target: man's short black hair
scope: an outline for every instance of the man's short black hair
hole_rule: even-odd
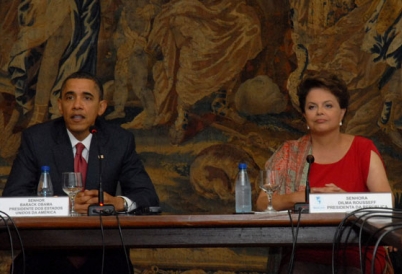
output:
[[[90,73],[82,71],[77,71],[79,72],[75,72],[68,76],[63,82],[61,88],[60,94],[60,98],[61,98],[63,89],[64,89],[67,81],[71,79],[85,79],[92,80],[97,88],[99,92],[99,93],[100,100],[103,100],[104,94],[103,86],[99,79],[97,77]]]

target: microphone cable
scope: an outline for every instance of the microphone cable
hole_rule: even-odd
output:
[[[105,253],[105,248],[104,231],[102,215],[102,212],[99,212],[100,229],[101,231],[102,247],[102,252],[101,269],[101,274],[103,274],[104,270]]]
[[[348,218],[348,216],[346,216],[339,224],[336,230],[335,231],[333,242],[332,251],[332,272],[333,274],[337,273],[337,271],[335,267],[336,264],[335,259],[335,254],[338,254],[339,252],[339,247],[345,228],[344,224]]]
[[[402,229],[402,223],[398,225],[397,226],[392,228],[393,229],[388,230],[381,235],[378,239],[375,245],[373,252],[373,258],[371,264],[371,273],[375,273],[374,270],[375,263],[375,259],[374,259],[376,255],[379,245],[382,240],[388,233],[393,232],[396,230]],[[391,227],[395,225],[393,224],[391,225],[387,225],[387,227]]]
[[[383,238],[384,237],[389,233],[402,229],[402,222],[394,222],[395,219],[400,220],[402,219],[402,214],[401,216],[402,210],[400,209],[396,209],[394,208],[392,212],[392,217],[391,215],[392,222],[387,224],[380,228],[376,230],[373,234],[374,235],[383,230],[387,230],[379,237],[378,236],[373,252],[373,257],[375,258],[378,248]],[[371,269],[372,273],[374,269],[374,265],[372,260]],[[388,218],[390,217],[389,215]]]
[[[361,223],[360,225],[359,238],[359,251],[361,270],[363,274],[366,267],[366,260],[363,260],[363,258],[366,258],[370,243],[377,233],[386,228],[386,226],[376,230],[375,232],[371,234],[369,238],[366,241],[364,249],[364,257],[363,254],[363,250],[361,241],[362,241],[364,227],[365,225],[370,219],[375,218],[392,218],[392,215],[390,215],[392,209],[387,210],[386,208],[382,209],[376,208],[367,208],[360,211],[364,211],[368,210],[366,214],[357,219],[357,221],[361,220],[364,216],[365,217]],[[373,253],[372,259],[372,263],[376,262],[375,261],[375,257]]]
[[[100,211],[99,214],[100,225],[102,244],[102,257],[101,270],[101,274],[105,273],[104,272],[105,255],[106,251],[105,238],[104,234],[103,217],[102,211]],[[118,218],[118,213],[115,214],[118,225],[119,236],[121,241],[125,258],[127,265],[128,273],[131,274],[129,259],[124,241],[122,230],[119,217]]]
[[[363,209],[359,209],[347,214],[341,223],[339,224],[338,229],[335,234],[333,246],[332,263],[332,269],[333,273],[337,273],[336,270],[335,266],[337,265],[335,261],[335,254],[339,255],[340,251],[340,247],[336,248],[335,249],[336,244],[341,245],[343,231],[346,231],[345,224],[347,221],[351,222],[350,218],[353,217],[357,218],[346,228],[348,228],[348,232],[345,238],[343,251],[344,259],[346,258],[346,251],[348,243],[349,238],[353,230],[353,228],[360,220],[360,219],[369,214],[371,212],[367,212],[359,217],[358,218],[355,214],[358,212],[363,212],[367,211],[367,208],[361,208]],[[361,236],[359,236],[359,257],[361,272],[364,273],[363,269],[365,269],[364,267],[364,263],[362,259],[361,246]],[[342,233],[340,235],[339,233],[342,229]],[[364,258],[366,256],[366,252],[365,254]]]
[[[298,233],[300,225],[300,222],[302,210],[301,208],[298,212],[298,218],[296,228],[296,232],[294,232],[293,220],[292,219],[290,210],[288,210],[288,214],[290,219],[292,235],[292,250],[290,258],[288,270],[288,274],[292,274],[293,273],[294,263],[295,253],[298,235]]]
[[[290,258],[288,269],[288,274],[292,274],[291,273],[293,270],[293,261],[292,259],[293,255],[293,251],[295,244],[295,236],[293,222],[291,214],[291,210],[289,210],[287,211],[290,221],[292,237],[292,252]]]
[[[351,226],[347,226],[345,225],[349,220],[350,222],[349,218],[354,215],[353,211],[352,213],[348,213],[339,224],[337,229],[335,231],[334,237],[332,245],[332,273],[337,273],[337,270],[335,266],[337,265],[336,260],[338,258],[335,254],[339,255],[341,247],[340,247],[342,242],[342,238],[346,229],[349,228],[349,230],[345,238],[345,241],[343,249],[346,250],[347,244],[352,231],[352,224]]]
[[[366,262],[363,260],[361,244],[360,242],[362,237],[362,233],[364,229],[365,224],[372,218],[385,218],[398,219],[402,219],[402,216],[397,216],[393,214],[402,212],[401,210],[396,210],[392,209],[386,210],[386,208],[380,210],[377,208],[369,208],[374,211],[371,211],[363,216],[369,216],[364,219],[360,226],[359,238],[360,258],[362,269],[365,269]],[[375,259],[379,244],[384,236],[390,232],[395,230],[394,229],[388,230],[387,229],[396,225],[396,224],[391,223],[383,226],[375,231],[370,236],[367,240],[365,246],[364,259],[367,255],[367,252],[369,245],[372,241],[372,239],[376,237],[377,234],[386,229],[386,231],[377,238],[377,241],[373,251],[371,266],[371,273],[373,273],[375,263]]]
[[[13,261],[14,255],[14,250],[13,241],[10,228],[7,220],[1,215],[4,212],[0,212],[0,217],[2,220],[7,230],[8,235],[9,239],[11,254],[11,258]],[[11,267],[11,273],[14,273],[14,265],[12,262]]]
[[[370,208],[363,208],[355,210],[348,215],[348,221],[351,217],[355,218],[349,227],[349,231],[346,238],[344,248],[344,258],[346,255],[346,250],[348,242],[348,240],[352,232],[354,227],[360,222],[360,220],[366,216],[371,214]],[[363,232],[362,228],[364,225],[364,221],[362,226],[360,226],[360,230],[358,235],[359,261],[360,269],[361,273],[365,273],[365,259],[364,262],[362,257],[366,258],[367,255],[368,243],[367,241],[365,247],[364,252],[364,256],[363,256],[362,239],[362,232]],[[363,213],[359,216],[356,216],[356,213]]]
[[[102,183],[103,165],[104,155],[103,155],[99,141],[97,136],[98,132],[98,128],[95,126],[91,126],[89,129],[90,133],[95,136],[97,145],[99,164],[99,184],[98,203],[100,207],[99,212],[100,227],[101,231],[102,239],[102,255],[101,274],[104,272],[105,254],[106,250],[104,236],[103,220],[102,215],[116,215],[118,226],[120,238],[123,244],[124,244],[121,228],[120,222],[118,217],[118,213],[115,210],[113,206],[111,213],[109,208],[108,211],[100,209],[104,206],[108,206],[109,205],[104,205],[103,182]],[[130,269],[128,260],[127,251],[126,253],[125,245],[123,245],[124,253],[128,267]],[[131,270],[127,273],[131,273]]]
[[[126,261],[128,272],[130,274],[131,272],[130,267],[130,263],[126,248],[125,242],[123,236],[122,230],[119,217],[117,213],[116,215],[116,219],[118,224],[119,235],[121,242],[122,246]]]
[[[338,227],[335,232],[333,241],[332,256],[332,273],[337,273],[337,270],[335,266],[337,265],[335,258],[338,258],[340,251],[341,241],[342,243],[342,238],[346,229],[349,228],[348,232],[346,235],[344,242],[344,256],[346,256],[346,252],[345,251],[347,247],[347,244],[353,228],[354,224],[358,222],[358,220],[355,221],[349,226],[344,225],[349,221],[350,223],[350,217],[354,216],[355,212],[360,211],[362,210],[360,209],[358,210],[357,210],[347,214],[339,224]],[[335,256],[336,253],[338,256]]]
[[[381,208],[362,208],[349,213],[345,217],[339,225],[335,233],[333,242],[332,263],[332,272],[336,274],[335,263],[335,253],[339,254],[339,246],[337,249],[337,245],[340,246],[342,235],[345,230],[345,224],[347,221],[351,222],[350,218],[354,216],[354,219],[350,225],[348,226],[349,230],[344,243],[344,252],[347,246],[350,235],[357,223],[361,223],[358,225],[360,229],[358,237],[360,267],[361,273],[365,273],[365,265],[366,261],[362,258],[366,258],[369,245],[373,237],[380,231],[386,228],[388,225],[376,230],[375,232],[371,234],[369,238],[366,242],[364,250],[364,255],[363,257],[362,239],[362,235],[364,226],[367,221],[371,218],[379,217],[386,218],[390,218],[390,211],[393,209]],[[399,219],[399,217],[393,216],[391,217],[395,219],[395,218]],[[372,264],[374,264],[375,260],[376,259],[372,260]],[[374,253],[372,258],[376,258]],[[360,220],[364,218],[363,222]],[[346,257],[346,252],[344,254]],[[364,217],[369,216],[366,218]]]
[[[12,263],[11,264],[11,269],[10,273],[13,274],[14,272],[14,248],[13,241],[10,228],[8,221],[10,221],[17,235],[20,244],[22,256],[23,264],[23,273],[25,274],[26,269],[25,260],[25,252],[21,236],[17,227],[13,220],[6,212],[2,211],[0,211],[0,217],[3,221],[8,233],[10,245]],[[4,218],[5,215],[8,218]]]

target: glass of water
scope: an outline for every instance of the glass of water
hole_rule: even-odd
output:
[[[83,190],[82,177],[81,173],[79,172],[64,172],[63,174],[62,172],[63,191],[69,196],[70,200],[70,216],[76,216],[80,215],[74,209],[75,196],[81,191]]]
[[[282,182],[280,174],[279,176],[279,171],[275,170],[271,170],[270,169],[266,170],[261,170],[259,176],[259,187],[267,194],[268,198],[268,204],[267,208],[264,212],[272,213],[277,212],[273,209],[272,202],[272,197],[274,193],[280,189]]]

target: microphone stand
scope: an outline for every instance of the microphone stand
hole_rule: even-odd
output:
[[[115,211],[114,205],[110,204],[104,204],[104,195],[103,191],[102,174],[102,162],[104,158],[104,156],[101,152],[100,145],[98,141],[97,135],[98,131],[96,127],[95,126],[91,126],[89,130],[96,140],[98,152],[99,166],[99,176],[98,197],[98,203],[89,205],[88,210],[88,216],[110,215],[114,215]]]
[[[308,155],[306,158],[306,160],[309,166],[308,165],[308,170],[307,174],[305,192],[305,202],[303,203],[296,203],[294,207],[294,211],[297,212],[305,213],[309,213],[309,199],[310,189],[309,176],[311,165],[314,161],[314,156],[312,155]]]

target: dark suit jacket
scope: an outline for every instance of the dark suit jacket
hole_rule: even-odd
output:
[[[102,179],[104,191],[115,196],[118,182],[120,182],[122,194],[137,203],[137,207],[158,206],[159,200],[154,187],[135,149],[134,135],[116,125],[108,124],[99,118],[96,122],[98,130],[97,136],[93,136],[89,151],[88,168],[85,189],[98,189],[99,178],[98,144],[104,159],[102,165]],[[3,196],[37,196],[37,187],[41,172],[41,166],[50,165],[50,173],[55,195],[61,196],[66,194],[62,191],[61,173],[74,170],[74,157],[71,143],[67,133],[66,127],[63,119],[59,118],[45,123],[35,125],[25,130],[22,135],[21,144],[3,192]]]

